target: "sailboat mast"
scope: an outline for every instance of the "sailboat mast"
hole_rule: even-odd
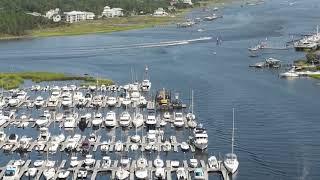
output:
[[[192,100],[191,105],[191,110],[193,115],[193,89],[191,93],[192,95],[192,97],[191,102]]]
[[[234,107],[233,110],[233,122],[232,135],[232,155],[234,151]]]

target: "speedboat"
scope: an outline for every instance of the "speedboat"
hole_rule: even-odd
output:
[[[93,166],[95,162],[95,160],[92,155],[86,155],[86,159],[84,160],[84,164],[87,166]]]
[[[198,165],[198,160],[196,159],[190,159],[190,163],[189,163],[192,168],[196,168]]]
[[[62,100],[61,105],[66,108],[67,108],[71,107],[73,102],[72,101],[71,95],[64,95],[62,98]]]
[[[49,133],[48,128],[44,127],[40,128],[40,130],[38,138],[37,137],[38,142],[48,142],[50,138],[50,131]]]
[[[131,117],[129,113],[126,111],[124,111],[120,116],[120,123],[119,121],[120,126],[127,127],[129,126],[131,121]]]
[[[90,143],[94,143],[97,139],[97,137],[95,133],[91,133],[88,139],[88,140]]]
[[[187,174],[185,168],[179,167],[176,172],[177,174],[177,179],[180,180],[186,180],[187,178]]]
[[[72,156],[71,159],[70,163],[70,167],[74,167],[78,166],[79,163],[78,158],[77,156]]]
[[[142,157],[138,159],[137,162],[137,166],[135,167],[137,167],[135,171],[135,174],[138,179],[147,179],[148,175],[148,171],[146,167],[147,167],[148,163],[147,165],[147,160],[144,158]]]
[[[100,126],[102,124],[103,120],[102,114],[100,113],[96,113],[94,119],[92,121],[92,125],[98,127],[96,126]]]
[[[111,160],[110,156],[105,156],[101,159],[103,160],[102,167],[105,168],[109,168],[111,165]]]
[[[141,113],[137,113],[137,115],[136,113],[132,122],[135,127],[139,127],[143,125],[144,121],[143,115]]]
[[[204,173],[202,168],[196,168],[194,172],[194,179],[197,180],[204,180],[205,178]]]
[[[129,172],[123,168],[120,167],[116,172],[116,179],[119,180],[124,180],[128,178],[130,174],[130,172]]]
[[[205,128],[203,128],[201,124],[193,130],[193,136],[194,134],[193,142],[194,146],[199,149],[202,150],[206,149],[208,145],[208,136]]]
[[[156,125],[157,121],[156,120],[156,114],[154,109],[151,109],[148,111],[146,123],[148,125]]]
[[[105,121],[105,126],[108,127],[112,127],[116,126],[117,123],[116,118],[116,113],[113,111],[109,111],[106,115],[106,117],[104,123]]]
[[[185,142],[182,142],[180,146],[181,146],[182,151],[188,151],[189,149],[189,144]]]
[[[33,163],[34,167],[39,167],[43,165],[45,161],[43,160],[37,160]]]
[[[21,159],[17,160],[14,160],[13,165],[19,166],[20,167],[24,165],[25,163],[25,161]]]
[[[102,152],[107,152],[109,149],[109,143],[111,143],[107,141],[103,141],[101,144],[100,149]]]
[[[233,174],[237,171],[239,164],[236,154],[232,153],[228,153],[228,155],[227,153],[223,162],[227,170]]]
[[[170,120],[171,118],[170,112],[166,111],[165,113],[164,111],[163,118],[166,120]]]
[[[43,106],[44,105],[44,101],[43,97],[39,96],[35,99],[35,102],[34,103],[37,108],[38,106],[38,108]]]
[[[151,87],[151,81],[147,79],[143,80],[141,83],[141,87],[142,91],[150,91]]]
[[[86,169],[80,169],[77,175],[78,179],[86,179],[87,177],[88,172],[87,171]]]
[[[49,118],[45,116],[41,115],[43,116],[39,116],[41,117],[35,121],[37,122],[35,122],[37,126],[41,127],[46,126],[49,122]]]
[[[28,168],[27,173],[26,171],[25,176],[30,177],[34,177],[36,174],[38,170],[36,169],[38,168]]]
[[[58,174],[58,178],[61,179],[67,179],[70,174],[70,171],[66,170],[61,170]]]
[[[217,158],[214,156],[212,156],[208,158],[208,164],[209,168],[219,169],[218,168],[219,164],[218,163]]]
[[[119,152],[123,150],[123,144],[120,140],[116,142],[115,145],[115,150]]]
[[[155,177],[159,179],[165,179],[165,169],[163,168],[158,167],[157,169],[156,167],[155,173]]]
[[[174,126],[179,128],[184,126],[183,114],[180,112],[178,112],[174,114]]]
[[[7,165],[5,169],[4,174],[2,178],[2,180],[18,180],[20,178],[19,175],[19,170],[20,172],[19,166],[15,165]]]
[[[45,170],[44,169],[43,174],[46,180],[50,180],[54,178],[55,174],[56,173],[54,168],[50,168]]]
[[[161,159],[160,159],[159,155],[153,162],[154,166],[157,168],[162,168],[164,165],[164,161]]]
[[[107,101],[106,102],[109,107],[112,107],[116,105],[117,103],[117,99],[115,97],[111,96],[109,96],[108,98],[107,96]]]
[[[178,168],[180,164],[180,162],[176,160],[172,160],[171,163],[171,167],[176,168]]]
[[[141,138],[138,134],[131,136],[131,138],[130,138],[132,142],[136,143],[139,142],[140,142]]]
[[[75,117],[71,114],[70,114],[65,117],[64,126],[66,128],[73,128],[77,127],[77,125]]]

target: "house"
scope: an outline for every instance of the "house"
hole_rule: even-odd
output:
[[[54,9],[50,9],[48,12],[47,10],[45,17],[49,19],[53,19],[52,18],[55,14],[59,14],[60,13],[60,9],[58,8]]]
[[[183,0],[183,3],[186,4],[193,5],[192,1],[190,0]]]
[[[193,5],[192,0],[171,0],[170,3],[171,7],[172,6],[179,3],[191,5]]]
[[[65,17],[65,21],[71,23],[87,20],[91,20],[94,19],[95,15],[94,13],[90,12],[74,11],[70,11],[72,12],[66,12],[64,13]]]
[[[163,8],[159,8],[155,10],[153,14],[153,16],[167,16],[168,14]]]
[[[124,15],[123,13],[123,9],[121,8],[110,8],[109,6],[105,6],[101,16],[104,17],[119,17]]]

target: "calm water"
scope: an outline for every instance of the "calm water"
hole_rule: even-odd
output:
[[[267,38],[269,43],[279,47],[291,39],[290,34],[301,33],[306,33],[314,31],[320,19],[318,0],[299,0],[290,7],[287,1],[271,0],[261,5],[240,7],[239,3],[230,4],[222,10],[224,18],[213,22],[205,22],[188,29],[177,29],[174,25],[165,27],[106,34],[65,37],[56,37],[17,41],[0,42],[0,71],[53,71],[80,74],[86,73],[101,77],[109,77],[120,83],[131,81],[131,68],[141,79],[144,66],[148,64],[154,88],[166,87],[179,91],[181,96],[187,98],[191,89],[195,90],[195,110],[201,122],[209,129],[210,144],[208,150],[209,154],[230,152],[230,138],[232,123],[232,107],[236,108],[236,151],[241,165],[235,177],[240,180],[273,179],[318,179],[320,175],[320,150],[319,109],[320,103],[318,99],[319,88],[318,81],[310,79],[283,80],[278,77],[279,71],[249,69],[248,65],[269,57],[277,58],[288,63],[305,55],[292,50],[284,51],[263,51],[258,58],[249,58],[247,48]],[[133,44],[156,43],[163,41],[180,40],[198,38],[203,36],[222,37],[223,41],[222,46],[216,46],[216,40],[180,46],[149,48],[134,48]],[[209,13],[201,10],[194,10],[188,17],[203,17]],[[197,32],[200,27],[205,32]]]

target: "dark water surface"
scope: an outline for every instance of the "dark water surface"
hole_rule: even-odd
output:
[[[305,55],[292,50],[284,51],[269,50],[262,52],[259,58],[250,58],[247,49],[268,37],[268,42],[276,46],[281,46],[291,39],[290,34],[313,32],[320,20],[319,5],[319,0],[298,0],[291,7],[287,1],[271,0],[261,5],[240,7],[240,3],[234,3],[222,9],[223,18],[213,22],[205,22],[188,29],[177,29],[174,24],[172,26],[105,34],[64,37],[55,37],[16,41],[0,42],[0,71],[53,71],[80,74],[87,73],[96,76],[110,78],[122,84],[131,80],[131,68],[141,79],[144,66],[149,66],[153,88],[167,87],[179,91],[181,96],[188,98],[191,88],[195,93],[195,110],[200,120],[209,130],[210,141],[208,150],[209,154],[218,153],[224,154],[230,151],[230,138],[232,123],[232,107],[236,109],[236,150],[240,163],[239,170],[235,176],[240,180],[299,179],[318,179],[320,175],[320,129],[319,113],[320,102],[318,96],[320,87],[314,79],[305,79],[285,80],[278,77],[279,71],[249,69],[248,65],[269,57],[277,58],[286,63],[290,63],[294,60]],[[138,48],[133,44],[155,43],[166,41],[192,39],[210,35],[214,40],[178,46],[149,48]],[[203,17],[209,14],[200,10],[194,10],[188,17]],[[222,36],[223,42],[221,46],[216,46],[216,36]],[[9,160],[10,156],[6,156],[6,161],[2,160],[2,165]],[[200,27],[205,32],[197,32]]]

